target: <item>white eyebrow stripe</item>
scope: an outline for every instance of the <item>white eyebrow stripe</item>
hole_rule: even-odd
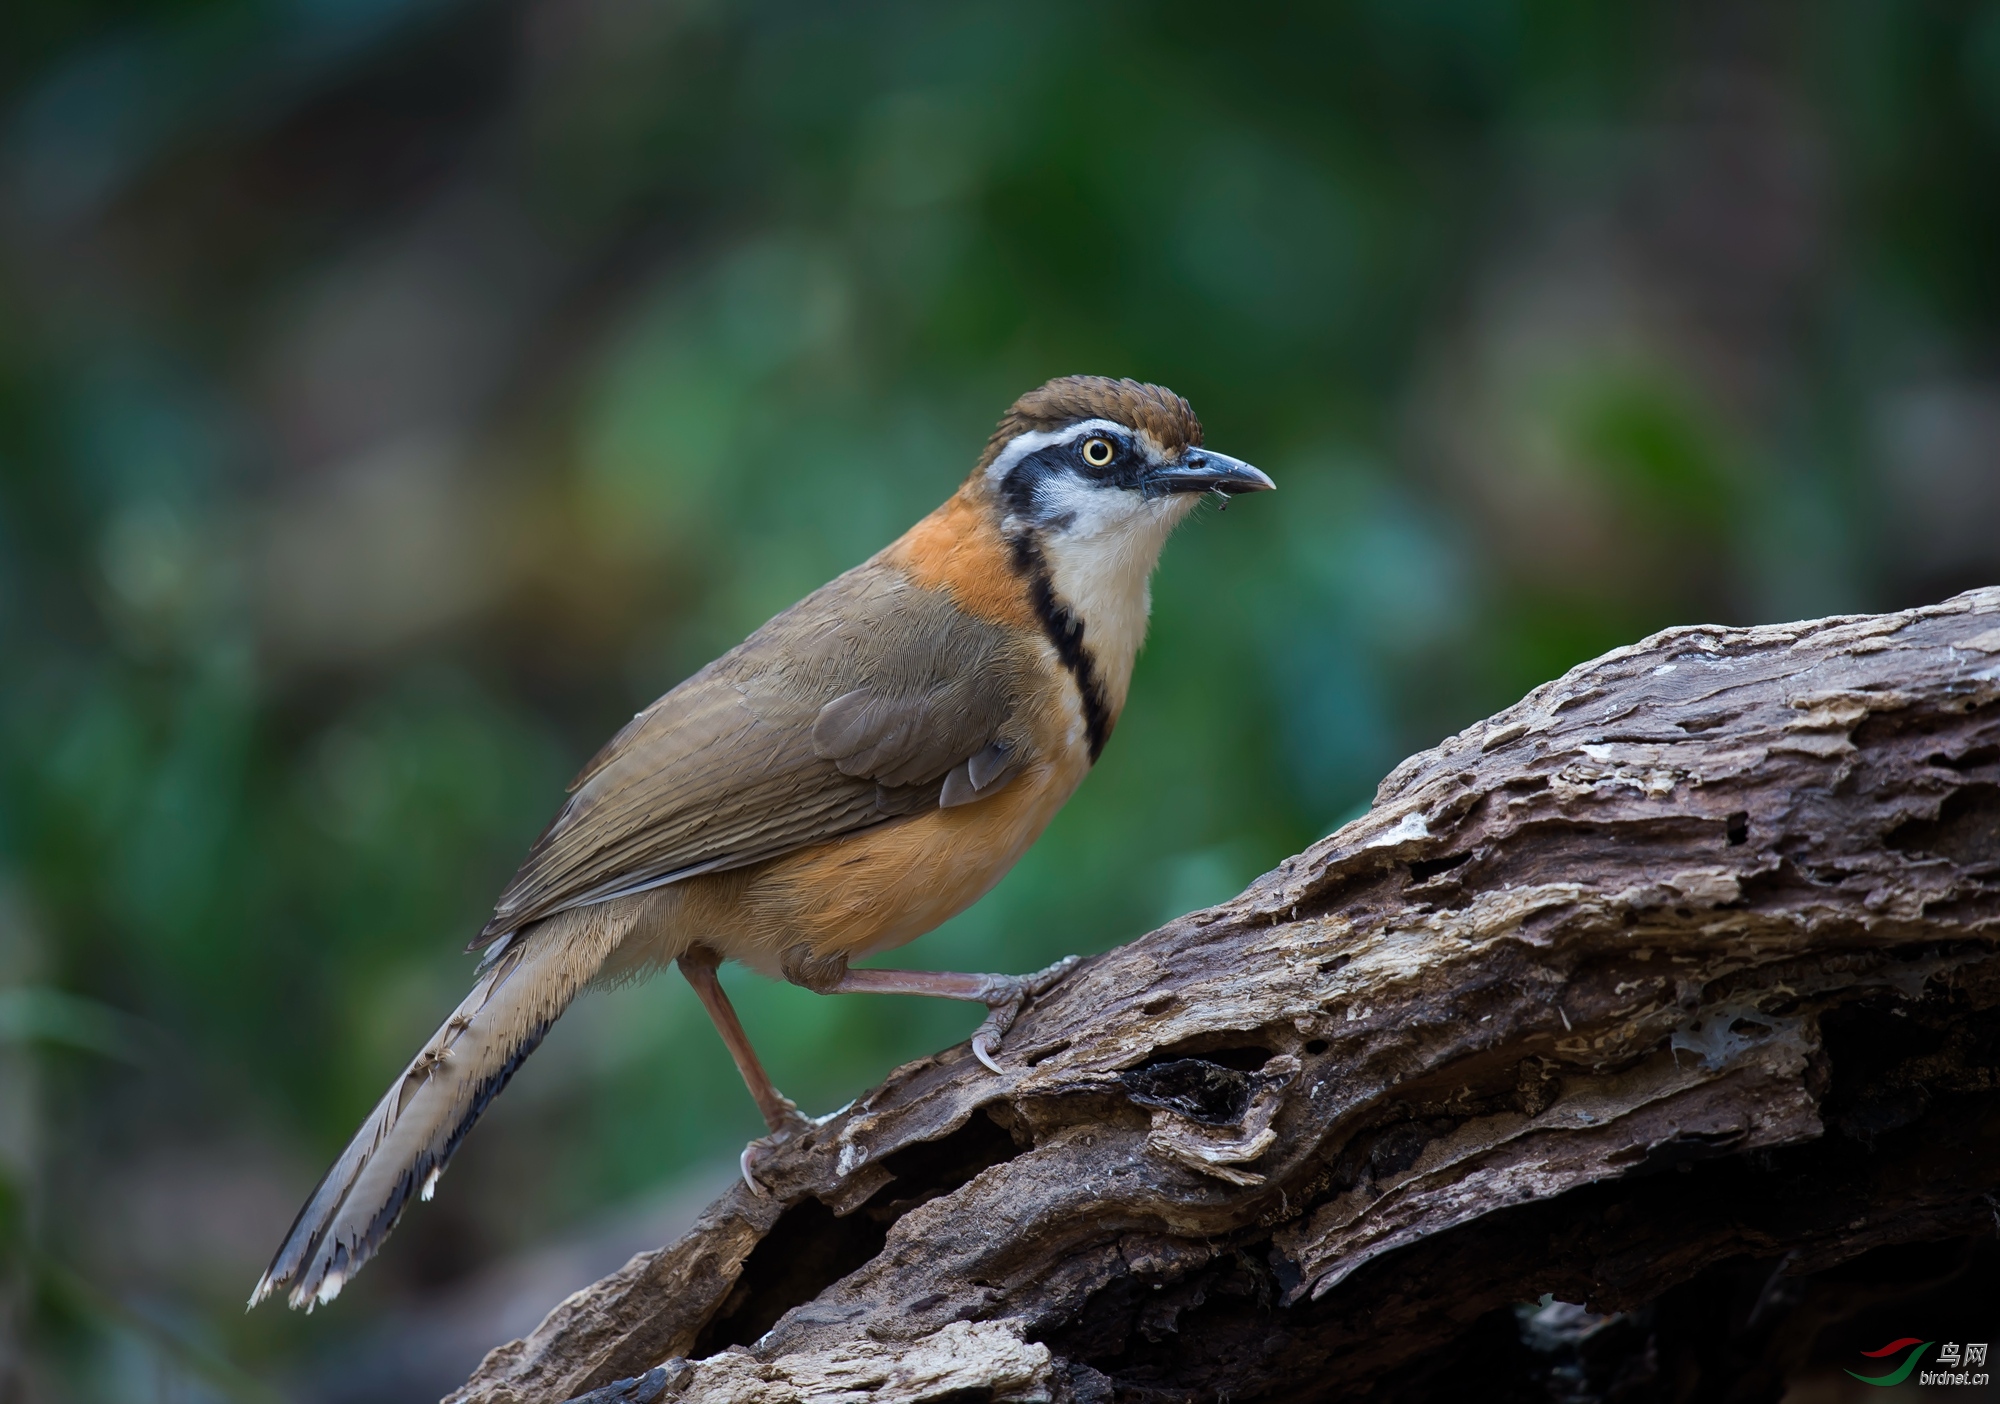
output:
[[[1089,434],[1111,432],[1123,437],[1133,437],[1133,430],[1108,419],[1096,418],[1071,425],[1059,431],[1030,431],[1019,435],[1009,442],[987,470],[988,481],[999,482],[1025,457],[1048,447],[1066,444]]]

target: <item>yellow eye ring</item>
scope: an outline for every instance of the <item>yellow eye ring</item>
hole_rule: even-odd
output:
[[[1115,452],[1114,447],[1108,439],[1101,437],[1093,437],[1085,442],[1082,449],[1082,457],[1087,465],[1097,468],[1106,466],[1112,461]]]

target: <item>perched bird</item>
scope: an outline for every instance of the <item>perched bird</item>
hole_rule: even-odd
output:
[[[1022,1004],[1058,980],[1074,959],[1027,978],[849,968],[849,961],[908,943],[978,900],[1019,859],[1094,764],[1120,715],[1149,614],[1149,578],[1168,535],[1205,493],[1238,494],[1275,486],[1259,469],[1203,448],[1201,425],[1184,399],[1158,386],[1081,375],[1049,381],[1011,406],[959,491],[893,544],[802,600],[634,717],[585,768],[472,945],[486,950],[472,990],[380,1101],[306,1203],[250,1301],[285,1290],[293,1308],[327,1302],[382,1243],[414,1192],[428,1199],[467,1130],[584,987],[677,963],[717,1026],[773,1134],[745,1150],[744,1173],[754,1191],[757,1155],[806,1122],[770,1083],[714,975],[728,959],[820,992],[908,993],[979,1002],[990,1010],[971,1049],[990,1068]]]

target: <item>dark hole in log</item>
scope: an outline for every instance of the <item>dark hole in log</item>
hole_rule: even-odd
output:
[[[978,1112],[956,1131],[936,1140],[911,1145],[883,1158],[880,1165],[896,1176],[857,1211],[839,1218],[817,1198],[808,1198],[788,1209],[748,1256],[734,1288],[696,1342],[693,1358],[703,1358],[731,1347],[753,1343],[792,1308],[809,1301],[874,1258],[882,1250],[890,1227],[911,1209],[960,1188],[984,1170],[1013,1158],[1024,1149],[984,1112]]]
[[[1197,1059],[1241,1072],[1252,1073],[1259,1071],[1275,1055],[1272,1049],[1257,1045],[1229,1045],[1220,1043],[1212,1036],[1206,1039],[1194,1038],[1160,1049],[1141,1066],[1141,1070],[1155,1068],[1186,1059]]]
[[[1466,852],[1434,859],[1414,860],[1408,865],[1413,883],[1423,883],[1436,876],[1464,864],[1472,856],[1470,852]]]
[[[2000,747],[1988,746],[1972,747],[1956,757],[1937,752],[1927,757],[1927,764],[1938,768],[1947,769],[1962,773],[1986,767],[2000,760]]]
[[[887,1214],[883,1228],[916,1206],[957,1190],[983,1171],[1012,1159],[1025,1150],[984,1111],[974,1113],[961,1128],[936,1140],[913,1144],[883,1158],[880,1164],[898,1178],[875,1194],[860,1212],[880,1218]]]
[[[1373,1177],[1379,1180],[1408,1169],[1419,1160],[1424,1149],[1438,1132],[1427,1122],[1402,1122],[1385,1128],[1377,1134],[1369,1150],[1367,1162]],[[1448,1132],[1452,1123],[1445,1122],[1442,1129]]]
[[[1326,1039],[1314,1038],[1305,1045],[1305,1052],[1310,1055],[1317,1055],[1325,1053],[1330,1045]]]
[[[1058,1355],[1085,1366],[1099,1380],[1109,1375],[1116,1390],[1097,1397],[1126,1401],[1215,1398],[1245,1351],[1255,1356],[1281,1290],[1267,1261],[1271,1246],[1266,1240],[1231,1251],[1179,1280],[1123,1275],[1089,1296],[1074,1316],[1039,1338]],[[1171,1392],[1147,1387],[1171,1384]]]
[[[1251,1078],[1249,1073],[1200,1058],[1187,1058],[1126,1071],[1119,1075],[1133,1102],[1145,1106],[1166,1108],[1203,1124],[1230,1125],[1241,1121],[1248,1108],[1251,1095]]]
[[[1929,854],[1947,858],[1959,866],[1976,872],[2000,868],[2000,787],[1980,783],[1956,790],[1944,800],[1937,820],[1911,820],[1897,827],[1887,838],[1887,845],[1901,851]]]
[[[691,1355],[701,1359],[736,1345],[748,1345],[765,1333],[785,1312],[817,1296],[821,1291],[867,1263],[882,1250],[889,1225],[859,1211],[841,1219],[816,1198],[806,1198],[786,1211],[746,1259],[737,1282],[714,1319],[702,1330]]]
[[[1428,1143],[1455,1130],[1459,1122],[1447,1116],[1429,1119],[1407,1119],[1393,1122],[1356,1135],[1336,1156],[1331,1168],[1331,1184],[1336,1192],[1343,1192],[1356,1186],[1393,1177],[1417,1163]]]
[[[1745,811],[1736,811],[1727,816],[1725,827],[1727,843],[1731,846],[1741,846],[1747,841],[1749,829],[1749,814]]]
[[[1830,1010],[1821,1016],[1822,1039],[1831,1064],[1831,1082],[1821,1104],[1821,1117],[1830,1128],[1865,1144],[1917,1122],[1930,1107],[1940,1063],[1950,1051],[1951,1038],[1924,1016],[1884,1017],[1885,1011],[1901,1002],[1888,995]],[[1971,1020],[1961,1017],[1956,1026],[1963,1038],[1976,1028],[1988,1041],[2000,1032],[2000,1017],[1988,1012]]]

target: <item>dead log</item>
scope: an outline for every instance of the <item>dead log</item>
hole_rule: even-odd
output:
[[[531,1336],[492,1351],[455,1404],[610,1400],[1131,1400],[1506,1397],[1505,1373],[1534,1374],[1533,1332],[1566,1330],[1561,1311],[1516,1309],[1541,1297],[1611,1314],[1673,1299],[1723,1325],[1628,1342],[1622,1365],[1716,1382],[1701,1398],[1772,1398],[1830,1308],[1827,1270],[1889,1245],[1965,1243],[1994,1234],[2000,1167],[2000,588],[1915,611],[1759,628],[1679,627],[1584,665],[1392,772],[1368,814],[1269,873],[1240,896],[1086,962],[1017,1024],[999,1077],[959,1046],[907,1066],[785,1148],[762,1199],[737,1186],[686,1236],[560,1304]],[[1617,1325],[1572,1312],[1572,1338]]]

